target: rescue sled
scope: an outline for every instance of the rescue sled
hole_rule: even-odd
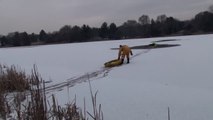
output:
[[[113,67],[118,66],[122,64],[122,61],[117,59],[116,59],[109,61],[105,63],[104,64],[105,67]]]

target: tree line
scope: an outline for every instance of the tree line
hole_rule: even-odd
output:
[[[165,14],[157,16],[156,20],[152,19],[147,15],[143,15],[139,17],[137,21],[135,20],[128,20],[118,27],[114,22],[109,24],[105,22],[102,24],[100,28],[90,27],[89,25],[77,26],[66,25],[62,27],[57,31],[50,33],[45,32],[45,30],[41,30],[39,34],[31,33],[30,35],[26,32],[12,32],[7,35],[3,36],[1,34],[0,39],[1,45],[2,47],[6,46],[26,46],[36,44],[51,44],[62,43],[85,42],[94,41],[109,40],[113,40],[126,39],[137,38],[158,37],[162,36],[181,35],[201,34],[208,33],[213,33],[213,8],[212,5],[208,11],[204,11],[199,13],[195,15],[195,17],[190,20],[186,20],[182,21],[177,19],[173,17],[167,17]]]

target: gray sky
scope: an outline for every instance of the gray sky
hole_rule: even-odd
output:
[[[196,14],[202,11],[207,10],[209,6],[213,4],[213,0],[0,0],[0,34],[6,35],[10,32],[14,32],[17,31],[21,32],[25,31],[29,33],[39,33],[42,28],[47,32],[58,31],[62,26],[67,25],[76,25],[81,26],[84,24],[88,25],[91,27],[100,27],[103,22],[107,22],[109,24],[113,22],[118,26],[130,19],[133,20],[138,20],[139,17],[144,14],[149,15],[150,18],[156,19],[157,16],[163,14],[174,17],[181,20],[190,19]]]

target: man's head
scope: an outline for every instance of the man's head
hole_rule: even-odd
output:
[[[123,45],[118,46],[121,48],[122,46]]]

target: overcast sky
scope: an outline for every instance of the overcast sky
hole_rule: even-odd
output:
[[[10,32],[14,32],[17,31],[21,32],[25,31],[28,33],[39,33],[42,28],[47,32],[58,31],[62,26],[67,25],[76,25],[81,26],[84,24],[88,25],[91,27],[100,27],[103,22],[107,22],[109,24],[113,22],[118,26],[127,21],[128,20],[138,20],[139,17],[144,14],[149,15],[150,18],[156,19],[157,16],[163,14],[174,17],[178,19],[183,20],[192,18],[196,14],[202,11],[207,10],[209,6],[213,4],[213,0],[0,0],[0,34],[6,35]]]

